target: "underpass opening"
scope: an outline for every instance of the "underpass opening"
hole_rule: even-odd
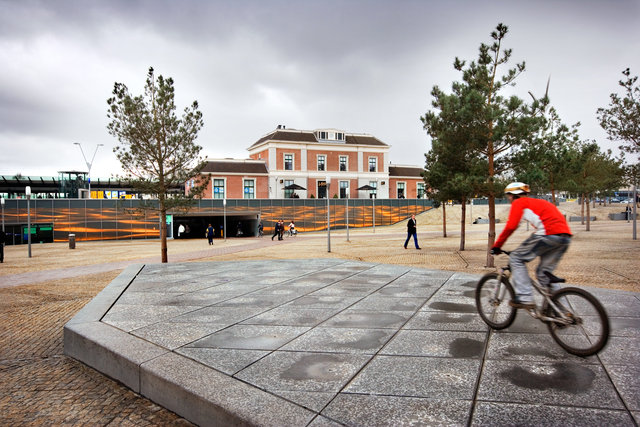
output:
[[[193,213],[195,214],[173,214],[173,236],[177,239],[196,239],[205,238],[207,229],[210,223],[214,229],[214,239],[224,238],[224,226],[225,216],[217,214]],[[227,237],[253,237],[257,236],[258,224],[260,220],[260,214],[257,212],[253,213],[244,212],[242,213],[230,213],[226,215],[226,221]]]

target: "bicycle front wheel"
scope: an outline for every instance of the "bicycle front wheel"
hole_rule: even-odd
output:
[[[548,322],[548,328],[551,335],[556,342],[568,352],[575,355],[584,357],[598,353],[607,343],[610,329],[608,316],[603,306],[593,295],[582,289],[569,287],[561,289],[553,293],[550,298],[553,304],[560,310],[560,314],[550,305],[546,302],[543,311],[557,320]]]
[[[516,316],[517,310],[509,305],[509,302],[514,299],[514,291],[507,278],[503,276],[501,281],[497,273],[489,273],[482,278],[477,284],[475,297],[477,309],[483,321],[493,329],[502,329],[506,328],[512,324]]]

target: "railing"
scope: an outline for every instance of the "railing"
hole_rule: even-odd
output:
[[[160,224],[158,211],[139,209],[142,201],[134,199],[122,200],[96,199],[30,199],[31,225],[53,226],[53,241],[67,241],[70,233],[75,234],[76,241],[91,240],[155,239],[159,237]],[[327,223],[327,199],[227,199],[226,216],[255,215],[263,221],[265,234],[272,230],[273,224],[279,219],[284,219],[286,225],[293,219],[299,232],[325,230]],[[375,199],[375,205],[372,199],[348,199],[349,228],[372,227],[375,214],[375,226],[390,225],[406,219],[412,214],[417,214],[433,208],[433,201],[424,199]],[[222,199],[203,199],[198,201],[187,211],[168,212],[175,218],[184,217],[222,217],[225,213]],[[27,218],[27,199],[6,199],[4,209],[4,220],[7,228],[26,230]],[[346,228],[347,199],[330,199],[331,228]],[[22,243],[21,238],[16,241],[15,233],[6,243]],[[157,200],[150,203],[157,204]]]

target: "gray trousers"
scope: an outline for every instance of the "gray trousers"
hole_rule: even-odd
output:
[[[518,299],[524,302],[529,302],[533,300],[531,280],[528,274],[526,263],[527,263],[540,256],[540,261],[536,271],[536,276],[539,283],[543,285],[549,285],[549,280],[545,273],[554,271],[558,263],[568,248],[571,241],[571,237],[567,235],[533,235],[528,238],[515,250],[510,253],[509,257],[512,274],[511,282],[513,286]]]

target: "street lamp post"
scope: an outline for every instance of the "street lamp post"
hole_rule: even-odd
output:
[[[28,257],[30,258],[32,257],[31,246],[31,226],[30,207],[31,191],[31,187],[26,185],[25,192],[27,199],[27,203],[28,225],[28,229],[27,233],[28,237]]]
[[[81,151],[84,160],[87,166],[88,170],[88,182],[89,198],[91,198],[91,187],[90,174],[92,165],[99,147],[105,145],[103,144],[97,144],[93,156],[91,160],[91,162],[88,162],[83,151],[82,146],[81,144],[76,142],[74,145],[78,145]]]
[[[226,199],[227,198],[223,199],[223,231],[224,241],[225,243],[227,238],[226,227]]]
[[[330,183],[331,179],[328,175],[326,178],[326,187],[327,209],[327,239],[328,251],[330,254],[331,250],[330,231]]]
[[[373,233],[375,233],[375,200],[377,197],[378,190],[377,179],[376,181],[376,191],[373,195],[372,200],[372,210],[373,228]]]
[[[5,229],[4,210],[5,203],[5,199],[3,198],[1,198],[0,201],[2,208],[2,230],[4,233]]]

